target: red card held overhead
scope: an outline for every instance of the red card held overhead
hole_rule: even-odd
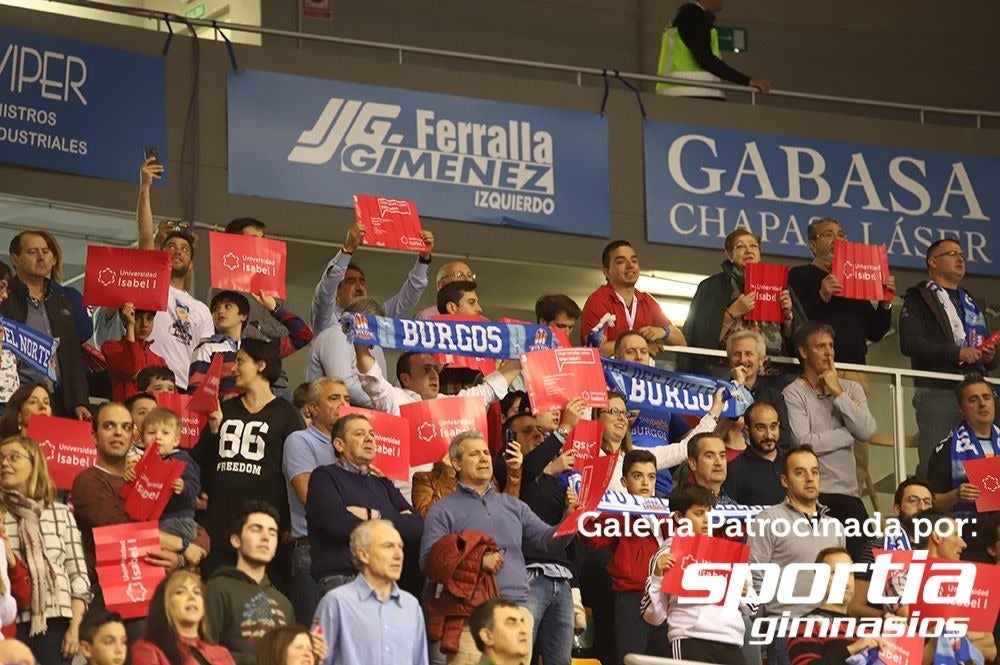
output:
[[[1000,457],[993,456],[988,458],[965,460],[963,463],[969,482],[977,486],[980,494],[975,503],[977,510],[982,513],[1000,510]]]
[[[780,322],[784,321],[784,315],[781,308],[780,299],[781,292],[787,288],[788,266],[782,264],[750,263],[745,266],[745,294],[755,293],[755,303],[753,309],[745,315],[744,319],[749,321]]]
[[[286,244],[280,241],[239,234],[209,232],[211,287],[221,289],[228,289],[256,294],[260,293],[282,299],[286,297]]]
[[[422,230],[416,206],[413,201],[359,194],[355,194],[354,199],[356,220],[365,227],[363,245],[408,251],[424,252],[427,248],[421,234]]]
[[[571,431],[561,452],[574,450],[576,454],[574,468],[580,472],[593,464],[600,454],[600,446],[603,436],[604,425],[601,421],[587,420],[581,420]]]
[[[662,581],[662,592],[680,596],[693,598],[706,597],[707,591],[693,591],[684,587],[683,579],[687,566],[694,563],[731,564],[749,562],[750,547],[727,539],[717,538],[695,533],[691,535],[675,535],[671,543],[670,550],[676,563],[664,574]],[[732,574],[731,570],[721,574],[726,578],[728,588],[728,581]]]
[[[171,274],[171,258],[169,252],[128,248],[120,248],[90,245],[87,249],[87,259],[84,286],[84,303],[89,306],[102,306],[118,308],[131,301],[137,310],[166,311]]]
[[[388,479],[410,482],[410,461],[411,435],[409,421],[405,418],[383,412],[350,406],[341,406],[338,413],[340,417],[350,414],[358,414],[367,417],[375,433],[375,457],[373,463]]]
[[[165,569],[145,562],[147,553],[160,550],[160,535],[156,521],[140,522],[93,528],[97,574],[107,610],[118,613],[125,619],[147,616],[150,602],[156,587],[165,578]]]
[[[148,446],[144,454],[134,468],[135,480],[122,486],[121,495],[124,500],[124,506],[129,515],[135,520],[159,520],[174,492],[172,486],[173,482],[180,478],[185,468],[185,462],[161,459],[157,446],[153,444]]]
[[[97,461],[96,445],[92,435],[91,422],[41,415],[35,415],[30,419],[26,434],[37,441],[45,457],[50,474],[59,489],[70,490],[77,475],[82,471],[95,465]]]
[[[522,371],[532,409],[536,414],[563,409],[572,398],[581,397],[586,406],[600,408],[608,406],[607,389],[598,349],[575,347],[534,351],[521,355]]]
[[[843,290],[839,295],[843,298],[874,301],[891,300],[894,294],[883,286],[889,274],[887,251],[885,245],[869,245],[842,240],[836,240],[834,247],[833,261],[831,273],[842,285]]]
[[[189,410],[189,402],[193,396],[181,393],[154,392],[150,394],[156,399],[158,405],[168,409],[175,413],[181,420],[181,448],[190,449],[196,444],[207,421],[207,416]],[[140,438],[143,433],[139,432]]]
[[[554,535],[558,537],[577,533],[580,529],[580,521],[586,514],[594,511],[603,498],[612,480],[620,453],[598,457],[592,464],[583,469],[578,498],[579,505],[576,509],[570,512],[556,528]]]
[[[459,368],[473,369],[487,375],[495,371],[497,367],[496,359],[452,354],[434,354],[435,360],[442,365],[452,369]],[[481,316],[475,316],[464,314],[437,314],[431,316],[431,320],[438,320],[485,323],[491,322],[488,318]]]
[[[415,467],[439,461],[443,459],[453,437],[463,431],[472,430],[480,432],[485,436],[488,430],[485,406],[482,399],[475,397],[460,397],[456,396],[425,400],[400,406],[401,415],[409,421],[411,440],[410,465]]]
[[[214,354],[210,365],[202,382],[198,387],[188,403],[188,409],[194,412],[208,415],[219,408],[219,396],[222,370],[223,354],[219,352]]]

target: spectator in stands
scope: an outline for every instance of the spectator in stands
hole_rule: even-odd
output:
[[[933,506],[934,494],[927,483],[914,477],[901,481],[895,492],[892,509],[893,515],[901,528],[898,530],[886,528],[884,536],[871,538],[864,547],[857,563],[868,564],[874,563],[874,549],[895,550],[912,550],[915,542],[913,518],[920,512]],[[855,592],[853,600],[847,601],[848,613],[858,617],[883,617],[886,613],[903,615],[901,604],[897,603],[874,606],[867,601],[871,579],[871,570],[855,572]],[[892,572],[883,590],[888,595],[899,595],[906,581],[906,572]]]
[[[136,310],[132,303],[127,303],[118,311],[124,330],[121,340],[106,340],[100,348],[107,362],[111,383],[113,401],[122,402],[140,390],[137,385],[138,374],[146,368],[165,365],[166,361],[152,350],[150,338],[156,311]]]
[[[305,381],[296,386],[292,393],[292,403],[302,416],[303,420],[307,427],[311,424],[312,420],[307,408],[309,393],[309,388],[311,381]]]
[[[166,365],[155,365],[147,367],[140,371],[136,377],[136,386],[140,392],[156,393],[157,392],[167,392],[172,393],[177,392],[177,388],[173,372]]]
[[[814,561],[818,553],[828,547],[845,547],[844,530],[829,516],[827,507],[819,503],[821,477],[818,457],[809,444],[791,450],[784,458],[781,481],[787,492],[786,500],[757,514],[757,528],[749,533],[747,544],[751,547],[750,564],[772,562],[783,566]],[[785,610],[793,617],[801,617],[812,606],[785,604],[773,599],[762,607],[763,615],[780,617]],[[790,665],[785,639],[779,637],[766,647],[766,662],[770,665]],[[812,586],[812,576],[801,574],[796,577],[793,594],[798,598]],[[753,582],[755,590],[760,590],[763,573],[755,570]],[[780,537],[785,528],[798,530],[795,537]]]
[[[5,347],[0,350],[0,415],[2,415],[8,402],[20,385],[20,379],[18,369],[18,362],[13,352]],[[7,299],[10,285],[13,279],[13,274],[10,268],[6,263],[0,262],[0,305]],[[2,334],[2,328],[0,328],[0,334]]]
[[[483,317],[483,311],[476,292],[477,285],[473,282],[458,281],[447,284],[437,292],[437,308],[439,314],[463,315],[473,317]]]
[[[496,491],[491,481],[493,475],[492,460],[482,433],[467,431],[454,436],[449,447],[452,465],[456,468],[458,485],[456,491],[436,503],[428,513],[420,548],[420,565],[432,583],[447,584],[450,580],[437,576],[431,565],[447,559],[437,547],[441,538],[470,531],[483,532],[495,542],[495,547],[482,557],[481,571],[495,574],[500,594],[524,606],[528,599],[529,587],[523,552],[524,543],[530,542],[539,550],[556,554],[565,548],[568,538],[554,538],[555,528],[544,523],[521,501]],[[472,665],[480,657],[467,624],[460,635],[457,654],[449,659],[449,665]],[[439,545],[448,550],[450,540],[446,540]]]
[[[306,378],[311,381],[323,377],[335,377],[342,378],[348,390],[351,404],[365,408],[372,408],[371,399],[364,390],[358,376],[356,353],[340,325],[332,325],[317,335],[312,342],[306,374]],[[345,312],[384,316],[385,312],[381,304],[373,298],[364,297],[355,300],[346,307]],[[380,346],[372,346],[369,352],[385,376],[387,368],[384,353]]]
[[[448,284],[455,281],[463,281],[476,282],[477,276],[469,266],[463,261],[452,261],[441,266],[436,275],[435,292],[439,291],[443,287]],[[437,307],[435,294],[435,303],[421,310],[413,316],[417,319],[430,319],[439,313]]]
[[[128,641],[125,626],[119,614],[98,608],[90,608],[85,614],[80,627],[80,652],[86,660],[87,665],[122,665],[125,661],[128,648]]]
[[[325,665],[368,665],[379,662],[407,665],[428,665],[428,650],[423,613],[416,598],[398,585],[404,564],[406,546],[403,538],[391,521],[375,517],[357,524],[349,534],[349,552],[351,561],[359,571],[353,580],[328,592],[323,598],[317,610],[314,624],[329,643],[329,650],[321,662]]]
[[[508,665],[518,663],[524,663],[531,654],[530,628],[527,624],[524,609],[514,602],[505,598],[495,598],[480,604],[473,612],[469,620],[470,631],[476,648],[483,654],[477,665]]]
[[[163,459],[183,464],[182,476],[174,481],[171,488],[172,494],[159,520],[160,531],[180,537],[185,549],[196,537],[195,511],[201,490],[200,477],[200,469],[188,451],[179,447],[182,438],[180,417],[168,408],[159,407],[149,412],[143,421],[142,438],[146,448],[156,446],[155,451]],[[134,469],[126,469],[126,482],[134,481]]]
[[[899,317],[900,351],[910,358],[912,369],[949,373],[987,372],[996,368],[1000,362],[994,345],[979,350],[979,344],[989,336],[985,317],[986,303],[976,299],[961,286],[965,273],[965,256],[959,243],[951,239],[942,239],[930,244],[925,255],[930,279],[907,290]],[[916,474],[926,478],[928,462],[935,447],[962,418],[955,403],[946,392],[955,385],[948,381],[917,378],[914,383],[918,386],[913,399],[919,432],[919,463]]]
[[[237,394],[233,372],[236,353],[239,349],[250,311],[249,300],[239,292],[227,290],[218,292],[212,299],[210,308],[216,332],[212,337],[201,342],[193,351],[189,371],[188,388],[193,394],[202,383],[216,353],[222,353],[222,377],[220,383],[220,394]],[[286,334],[266,341],[276,348],[283,359],[308,344],[312,339],[312,331],[301,318],[276,301],[273,297],[261,294],[252,294],[253,299],[267,309],[273,317],[285,327]]]
[[[846,592],[837,602],[832,602],[829,594],[833,591],[834,575],[830,575],[827,585],[827,598],[817,607],[807,612],[805,617],[816,618],[815,622],[798,622],[796,633],[788,638],[788,656],[793,663],[847,663],[851,657],[860,654],[865,658],[870,650],[883,648],[884,644],[881,638],[866,636],[857,639],[848,635],[845,628],[848,624],[847,608],[856,592],[854,585],[854,573],[849,573],[847,577]],[[815,562],[829,565],[832,572],[842,567],[851,565],[853,561],[849,553],[842,547],[830,547],[819,551]],[[836,636],[820,635],[822,625],[836,626]]]
[[[777,410],[781,427],[779,442],[779,450],[788,450],[792,445],[791,431],[788,425],[787,410],[782,392],[788,381],[783,375],[766,375],[763,370],[766,359],[766,351],[764,338],[754,330],[740,330],[730,335],[726,343],[728,361],[732,379],[748,389],[755,401],[768,403]]]
[[[145,451],[145,443],[142,436],[144,420],[147,414],[158,407],[155,395],[143,392],[139,392],[124,401],[124,406],[129,410],[133,425],[131,439],[131,445],[126,459],[129,464],[135,464]],[[173,374],[167,370],[170,374],[172,381]]]
[[[364,272],[352,260],[353,254],[362,243],[366,230],[360,222],[356,222],[349,228],[346,240],[341,249],[327,265],[316,287],[312,305],[311,327],[317,335],[340,319],[348,305],[355,300],[367,296],[367,290]],[[397,294],[385,302],[383,306],[387,316],[393,318],[405,318],[419,300],[427,284],[427,266],[431,263],[434,238],[430,231],[422,230],[421,235],[427,247],[426,251],[420,253],[406,280]]]
[[[877,424],[868,406],[864,390],[857,382],[840,378],[834,364],[835,355],[833,329],[826,324],[809,321],[796,331],[795,345],[802,367],[802,375],[784,389],[783,393],[788,411],[789,423],[795,445],[809,444],[818,456],[823,480],[824,493],[818,498],[829,510],[830,516],[844,522],[849,519],[864,521],[869,516],[860,498],[854,452],[855,440],[867,441],[875,434]],[[848,548],[854,559],[860,557],[865,538],[858,536],[848,538]]]
[[[309,478],[306,511],[311,550],[313,576],[325,591],[349,582],[358,574],[352,563],[351,534],[358,525],[366,521],[383,519],[390,520],[401,535],[410,556],[416,553],[423,528],[423,520],[418,516],[389,479],[371,474],[371,465],[376,455],[375,432],[368,418],[357,413],[338,418],[333,424],[331,438],[337,456],[334,463],[316,468]],[[404,572],[403,587],[417,592],[421,591],[412,560]]]
[[[782,323],[749,321],[744,318],[755,309],[756,296],[754,292],[744,294],[746,265],[761,262],[760,236],[741,228],[733,231],[726,236],[724,243],[725,259],[722,264],[722,271],[703,280],[699,285],[691,303],[691,307],[684,325],[684,335],[689,345],[712,349],[726,348],[728,336],[740,330],[754,330],[763,336],[767,352],[776,355],[783,355],[791,349],[789,343],[796,328],[808,319],[794,295],[786,288],[781,291],[779,299],[783,317]]]
[[[85,609],[92,596],[91,588],[79,530],[73,515],[65,504],[56,501],[56,486],[47,468],[44,455],[35,440],[21,436],[12,436],[0,441],[0,486],[3,490],[4,528],[10,548],[26,563],[32,587],[30,606],[21,610],[18,620],[18,637],[26,643],[43,663],[50,664],[69,663],[78,650],[78,630]]]
[[[207,619],[207,635],[210,640],[227,648],[238,665],[253,665],[259,639],[265,632],[294,622],[293,609],[287,597],[271,585],[266,573],[266,567],[275,556],[280,535],[278,529],[279,515],[274,507],[264,501],[248,501],[234,522],[230,534],[230,543],[237,552],[236,566],[220,566],[205,583],[205,612]]]
[[[45,385],[32,383],[23,383],[14,393],[8,402],[7,407],[0,422],[0,438],[4,438],[25,432],[32,416],[37,415],[53,416],[51,404],[51,395]]]
[[[766,402],[757,401],[748,408],[744,415],[750,446],[728,464],[724,491],[735,503],[745,505],[775,505],[785,500],[786,492],[780,481],[782,462],[779,453],[779,443],[781,435],[781,427],[777,410]]]
[[[283,539],[289,530],[289,512],[282,466],[284,444],[290,434],[304,426],[297,410],[288,402],[274,395],[270,385],[280,376],[281,360],[275,346],[261,340],[247,339],[242,342],[235,364],[235,387],[243,391],[242,396],[223,401],[220,410],[212,414],[194,451],[194,456],[202,471],[202,487],[209,497],[203,523],[215,545],[202,566],[202,574],[209,575],[220,565],[234,563],[236,554],[227,545],[232,516],[240,511],[248,499],[266,500],[277,508],[281,517],[279,525]],[[281,546],[268,575],[279,589],[287,588],[288,562],[291,546]]]
[[[979,374],[971,373],[956,387],[955,393],[962,419],[936,448],[928,463],[928,483],[934,492],[935,506],[941,510],[950,511],[958,518],[975,518],[980,516],[975,504],[980,495],[980,488],[969,480],[964,461],[1000,456],[1000,428],[995,423],[996,410],[995,395],[990,384]],[[965,553],[967,558],[986,561],[986,553],[973,540]]]
[[[725,99],[723,90],[701,87],[697,87],[697,83],[706,81],[719,82],[723,81],[753,87],[762,92],[770,92],[772,84],[766,79],[749,77],[723,62],[719,48],[717,31],[714,26],[716,15],[723,8],[724,0],[705,0],[698,2],[687,2],[680,7],[670,26],[663,33],[657,71],[658,75],[690,80],[693,85],[657,82],[656,93],[670,96]]]
[[[80,340],[77,336],[72,315],[72,305],[67,298],[54,288],[48,276],[51,270],[53,258],[44,238],[38,231],[22,231],[13,237],[10,243],[10,255],[15,274],[10,283],[8,296],[0,305],[0,315],[37,330],[61,341],[55,354],[57,378],[53,392],[53,410],[58,415],[90,420],[89,391]],[[49,382],[48,377],[32,370],[22,363],[19,367],[21,381]]]
[[[724,492],[723,487],[727,478],[727,448],[724,440],[712,432],[705,432],[692,436],[687,442],[687,463],[695,484],[704,487],[710,491],[715,499],[715,505],[731,505],[736,502]]]
[[[336,456],[332,443],[333,424],[338,420],[340,407],[349,404],[347,387],[342,380],[324,377],[312,381],[309,385],[306,409],[311,421],[310,425],[289,435],[284,446],[282,470],[286,480],[291,522],[291,535],[294,541],[289,595],[298,621],[303,624],[310,623],[323,591],[311,574],[311,547],[308,535],[306,507],[310,477],[314,469],[335,463]],[[337,327],[326,330],[324,334]]]
[[[678,602],[675,595],[662,593],[663,575],[677,562],[671,551],[673,535],[664,540],[662,545],[650,559],[650,569],[640,610],[645,621],[653,626],[662,626],[666,621],[667,635],[674,657],[706,663],[719,663],[729,665],[746,665],[746,660],[741,649],[744,644],[745,624],[739,615],[751,616],[757,607],[744,602],[740,603],[740,613],[735,613],[714,604],[687,604]],[[675,533],[709,534],[709,513],[715,504],[715,498],[709,490],[696,484],[686,484],[673,489],[669,499]]]
[[[824,322],[833,328],[838,342],[837,355],[839,361],[865,365],[868,341],[879,342],[890,329],[892,301],[873,302],[841,297],[843,286],[832,273],[833,251],[836,241],[847,239],[840,224],[836,219],[825,217],[810,222],[808,229],[808,244],[814,258],[811,263],[791,268],[788,277],[789,286],[801,303],[809,320]],[[895,290],[895,278],[891,275],[885,275],[882,286],[891,291]]]
[[[258,642],[256,650],[256,665],[315,665],[319,660],[313,650],[313,639],[320,636],[315,636],[304,626],[297,624],[291,624],[268,631]]]
[[[199,576],[193,572],[181,570],[171,574],[158,585],[151,599],[145,636],[134,645],[131,656],[133,665],[160,665],[177,663],[181,665],[236,665],[228,649],[209,641],[204,596],[204,587]]]
[[[572,331],[581,315],[580,307],[569,297],[563,294],[542,295],[535,303],[535,317],[538,324],[546,325],[565,335],[567,341],[571,340]]]
[[[595,290],[588,298],[584,306],[580,331],[581,344],[587,344],[587,335],[599,322],[605,314],[613,314],[616,320],[606,326],[600,349],[603,355],[610,356],[614,353],[614,342],[621,333],[628,330],[637,330],[651,343],[653,356],[657,355],[665,345],[684,346],[686,342],[680,328],[672,325],[652,296],[635,288],[640,272],[639,261],[635,251],[627,240],[617,240],[606,245],[602,252],[602,266],[607,283]]]
[[[83,296],[78,290],[72,287],[63,285],[63,255],[57,239],[51,233],[40,229],[37,233],[43,237],[52,257],[52,263],[50,272],[47,276],[51,281],[52,288],[66,298],[71,304],[71,312],[78,339],[82,344],[87,342],[93,334],[93,321],[87,307],[83,302]]]
[[[620,334],[614,343],[614,347],[613,358],[644,365],[651,365],[649,346],[649,342],[637,331],[631,329]]]

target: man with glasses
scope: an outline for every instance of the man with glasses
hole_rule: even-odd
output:
[[[327,265],[317,285],[312,303],[311,326],[316,335],[339,321],[347,307],[354,301],[367,296],[366,278],[362,269],[352,262],[353,255],[362,244],[366,231],[361,222],[356,222],[349,228],[346,240],[341,249]],[[430,231],[425,230],[420,233],[428,249],[420,253],[398,293],[384,303],[385,315],[392,318],[402,318],[407,316],[412,308],[418,303],[428,281],[427,274],[428,266],[431,262],[434,237]]]
[[[448,284],[459,281],[476,283],[477,279],[476,273],[463,261],[453,261],[443,265],[437,272],[435,285],[436,291],[439,291]],[[413,317],[417,319],[430,319],[439,313],[435,299],[435,303],[420,311]]]
[[[952,373],[987,372],[996,368],[999,360],[994,346],[978,348],[989,335],[985,317],[986,305],[962,288],[961,283],[965,275],[965,256],[959,243],[950,239],[942,239],[931,244],[926,251],[926,262],[930,279],[907,290],[899,319],[900,349],[903,355],[910,357],[912,369],[936,372]],[[935,447],[961,419],[961,413],[948,392],[954,383],[950,381],[918,378],[914,380],[917,387],[913,402],[919,431],[919,454],[918,477],[927,477],[929,459]]]
[[[920,512],[933,506],[934,494],[930,486],[925,482],[911,477],[900,483],[895,492],[892,509],[894,518],[898,521],[900,529],[895,531],[887,528],[882,536],[872,538],[865,544],[857,563],[874,564],[874,550],[912,550],[915,539],[913,518]],[[887,613],[899,613],[902,609],[899,604],[872,605],[868,601],[871,571],[855,572],[855,593],[848,605],[848,613],[857,617],[870,617],[881,618]],[[900,595],[906,580],[906,573],[898,571],[892,574],[887,582],[885,591],[890,595]]]
[[[814,258],[810,264],[793,267],[789,272],[788,284],[801,303],[809,319],[825,323],[834,329],[837,342],[837,359],[842,362],[866,364],[867,341],[876,342],[884,337],[891,325],[891,301],[872,302],[841,297],[843,286],[832,273],[833,251],[836,241],[847,239],[838,220],[826,217],[812,222],[808,228],[808,244]],[[884,286],[889,289],[895,289],[894,276],[885,275]]]

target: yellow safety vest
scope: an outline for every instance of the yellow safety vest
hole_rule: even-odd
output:
[[[718,77],[702,69],[687,46],[682,40],[676,27],[670,27],[663,32],[658,67],[658,75],[689,79],[693,81],[707,81],[722,82]],[[675,96],[717,97],[724,98],[723,90],[662,82],[656,84],[656,94]],[[714,55],[721,58],[717,30],[713,27],[711,31],[711,50]]]

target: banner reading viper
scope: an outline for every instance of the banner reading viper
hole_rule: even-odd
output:
[[[951,238],[961,244],[970,274],[1000,275],[1000,262],[995,261],[1000,235],[995,221],[1000,215],[1000,157],[885,146],[748,132],[648,120],[644,125],[647,239],[652,242],[719,249],[728,232],[744,227],[760,235],[764,255],[809,257],[807,227],[811,219],[831,215],[840,221],[849,240],[871,245],[886,244],[891,265],[925,270],[925,249],[939,238]]]
[[[423,215],[471,222],[602,237],[610,236],[610,212],[607,122],[596,114],[250,70],[228,75],[229,189],[230,193],[351,207],[356,191],[418,202]]]

